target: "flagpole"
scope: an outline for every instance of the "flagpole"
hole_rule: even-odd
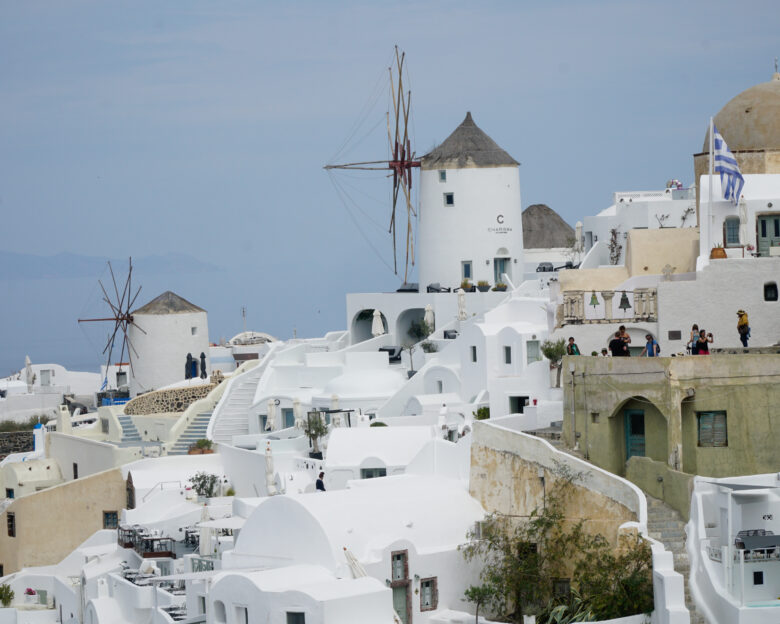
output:
[[[711,242],[711,235],[713,219],[712,197],[713,195],[713,169],[714,137],[714,125],[713,118],[710,116],[709,125],[709,180],[708,199],[707,244],[708,246]]]

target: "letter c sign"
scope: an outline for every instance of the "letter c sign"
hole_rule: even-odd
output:
[[[504,216],[501,214],[499,214],[496,219],[497,221],[497,223],[502,224],[504,223]]]

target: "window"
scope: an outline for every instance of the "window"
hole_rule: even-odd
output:
[[[301,612],[286,612],[286,624],[305,624],[305,614]]]
[[[454,193],[450,192],[451,193],[444,193],[444,205],[447,206],[454,206]]]
[[[527,362],[529,364],[541,360],[540,344],[538,340],[530,340],[526,342]]]
[[[263,432],[266,430],[267,420],[267,415],[265,414],[259,414],[258,417],[259,417],[260,431]]]
[[[288,428],[293,427],[295,421],[294,412],[292,408],[281,408],[283,427]]]
[[[198,611],[201,615],[206,613],[206,597],[202,595],[198,595]]]
[[[599,423],[600,415],[598,412],[592,412],[591,415],[591,421],[594,425]]]
[[[437,390],[439,394],[442,394],[443,392],[443,381],[441,380],[437,380]]]
[[[75,461],[72,465],[73,478],[74,480],[78,479],[78,465]]]
[[[754,571],[753,574],[753,584],[756,585],[762,585],[764,584],[763,575],[763,571]]]
[[[504,346],[504,358],[505,364],[510,364],[512,363],[511,350],[511,346]]]
[[[557,578],[553,580],[553,595],[557,597],[568,598],[570,594],[570,579],[566,578]]]
[[[471,346],[470,349],[471,361],[475,363],[476,361],[477,363],[477,347],[475,346]]]
[[[668,332],[668,340],[681,340],[682,338],[682,334],[681,330],[671,330],[669,331]]]
[[[236,620],[237,624],[249,624],[248,609],[246,606],[236,606]]]
[[[764,301],[778,301],[778,290],[777,283],[773,282],[768,283],[764,284]]]
[[[462,261],[462,279],[467,280],[472,279],[472,261]]]
[[[408,577],[408,568],[407,551],[396,551],[391,554],[391,577],[392,581],[397,581],[406,580]]]
[[[433,577],[420,580],[420,610],[423,611],[435,610],[437,607],[438,598],[437,583],[437,577]]]
[[[6,491],[6,498],[10,499],[14,499],[15,495],[14,489],[12,488],[6,488],[5,493]]]
[[[118,515],[116,511],[103,511],[103,529],[116,529],[118,526]]]
[[[729,217],[725,219],[724,226],[724,246],[740,246],[739,233],[739,229],[740,221],[738,217]]]
[[[703,447],[724,447],[728,446],[727,439],[727,423],[725,411],[713,411],[709,412],[697,412],[698,428],[698,446]]]
[[[7,532],[9,537],[16,537],[15,514],[14,512],[7,512]]]
[[[193,336],[197,335],[197,327],[193,326],[192,328],[191,326],[191,335]]]
[[[438,174],[439,176],[439,181],[442,182],[446,182],[447,179],[446,170],[439,170]]]
[[[368,468],[366,469],[361,469],[361,479],[366,479],[377,478],[386,476],[386,468]]]
[[[128,376],[126,371],[118,371],[116,374],[116,383],[118,388],[125,386],[127,386],[128,382]]]
[[[524,413],[524,408],[528,403],[528,396],[509,396],[509,406],[510,414],[515,414]]]

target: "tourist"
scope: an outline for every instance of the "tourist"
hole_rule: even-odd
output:
[[[750,337],[750,330],[748,316],[744,310],[741,309],[737,311],[738,318],[737,329],[741,343],[746,349],[748,346],[748,341]]]
[[[690,337],[687,346],[689,350],[692,355],[696,355],[698,353],[697,348],[697,341],[699,334],[699,329],[697,324],[693,324],[692,327]]]
[[[627,345],[631,343],[631,339],[629,334],[628,334],[624,325],[619,326],[620,339]],[[627,347],[626,352],[628,356],[629,352]]]
[[[656,341],[653,338],[651,334],[647,334],[646,337],[647,342],[640,355],[648,357],[658,357],[660,352],[660,347]]]
[[[626,342],[622,340],[620,332],[618,330],[615,334],[613,339],[609,343],[608,347],[613,357],[621,357],[628,356],[628,348]]]
[[[568,343],[566,347],[567,355],[581,355],[578,346],[576,345],[574,337],[570,337],[568,340]]]
[[[601,357],[610,357],[610,355],[607,349],[608,348],[602,348],[601,353]]]
[[[713,337],[712,333],[706,333],[705,329],[700,330],[699,335],[696,341],[696,354],[701,355],[709,355],[709,343],[713,343]]]
[[[324,479],[324,472],[320,472],[317,480],[316,481],[316,490],[318,491],[325,492],[326,490],[323,479]]]

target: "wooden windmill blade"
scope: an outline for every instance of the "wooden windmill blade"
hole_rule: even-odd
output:
[[[389,160],[381,161],[368,161],[339,164],[330,164],[325,166],[325,170],[342,169],[369,170],[390,170],[393,181],[391,205],[388,233],[391,235],[393,248],[393,272],[398,275],[397,248],[397,216],[399,196],[403,194],[407,212],[406,255],[404,282],[408,277],[409,262],[414,263],[412,218],[417,215],[412,202],[411,190],[412,186],[412,169],[420,166],[420,162],[415,159],[411,144],[409,129],[409,117],[411,105],[411,92],[404,92],[405,53],[396,46],[394,51],[395,61],[388,69],[392,111],[388,110],[386,114]]]

